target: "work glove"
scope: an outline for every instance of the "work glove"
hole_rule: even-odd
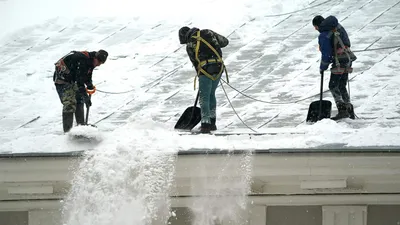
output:
[[[86,91],[87,94],[91,95],[95,93],[96,92],[96,88],[93,84],[92,86],[87,86]]]
[[[84,102],[86,106],[86,107],[90,107],[92,104],[90,97],[88,95],[84,95]]]

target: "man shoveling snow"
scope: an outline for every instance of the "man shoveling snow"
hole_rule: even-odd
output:
[[[64,132],[69,132],[73,125],[73,116],[75,113],[75,118],[78,125],[87,125],[84,116],[84,104],[86,104],[87,110],[92,105],[90,95],[94,93],[96,89],[92,82],[92,72],[95,67],[99,66],[105,62],[109,54],[104,50],[100,50],[96,52],[78,51],[73,51],[63,57],[55,63],[55,70],[53,78],[54,83],[61,102],[63,105],[62,115],[63,127]]]

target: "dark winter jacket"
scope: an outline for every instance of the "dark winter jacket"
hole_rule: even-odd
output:
[[[92,76],[92,72],[94,68],[93,61],[96,52],[85,52],[73,51],[63,58],[63,62],[68,69],[69,69],[69,73],[63,76],[63,81],[71,83],[76,83],[78,87],[80,92],[86,95],[85,83],[88,89],[93,89]]]
[[[222,59],[222,53],[221,48],[225,47],[229,44],[229,40],[225,37],[211,30],[207,29],[202,29],[204,30],[200,30],[200,36],[208,42],[219,54]],[[189,57],[192,63],[197,71],[198,63],[195,57],[195,52],[197,43],[197,39],[193,38],[199,30],[198,28],[191,28],[186,35],[187,45],[186,50]],[[200,61],[212,59],[218,59],[214,52],[207,46],[202,42],[199,49],[199,57]]]
[[[322,22],[318,28],[318,29],[320,33],[319,38],[319,45],[321,53],[321,59],[320,70],[324,70],[328,69],[329,64],[333,62],[334,54],[334,50],[333,39],[334,35],[332,31],[336,28],[336,32],[337,30],[340,34],[340,37],[342,40],[345,46],[350,47],[351,47],[351,44],[347,33],[345,29],[338,22],[337,18],[333,16],[329,16]],[[339,45],[338,48],[340,47]]]

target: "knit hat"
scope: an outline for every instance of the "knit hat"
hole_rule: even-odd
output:
[[[182,27],[179,31],[179,36],[180,44],[186,44],[187,42],[187,40],[186,35],[190,29],[189,27],[186,26]]]
[[[95,57],[96,58],[97,58],[99,62],[104,63],[106,62],[108,56],[108,52],[107,52],[104,50],[100,50],[96,52]]]
[[[314,17],[312,21],[313,26],[320,26],[320,24],[323,23],[321,22],[325,20],[324,17],[320,16],[322,15],[318,15]]]

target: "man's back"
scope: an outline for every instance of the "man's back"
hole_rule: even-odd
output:
[[[198,53],[200,61],[210,59],[217,59],[218,57],[207,45],[198,41],[194,36],[196,36],[198,31],[200,31],[200,37],[209,43],[218,53],[221,58],[223,55],[221,48],[226,47],[229,43],[228,39],[221,35],[211,30],[207,29],[200,30],[196,28],[189,29],[187,36],[187,47],[186,49],[191,61],[197,68],[197,64],[195,56],[196,52],[196,48],[198,43],[200,44],[199,51]]]
[[[90,74],[94,67],[93,64],[92,59],[95,53],[96,52],[85,52],[73,51],[72,53],[68,55],[64,58],[64,62],[65,64],[71,72],[71,76],[68,76],[68,80],[73,81],[77,81],[77,76],[85,76],[84,80],[90,79],[86,77],[86,76]]]
[[[343,42],[343,43],[346,47],[350,47],[351,45],[348,35],[344,27],[341,26],[338,21],[336,17],[332,16],[329,16],[321,22],[321,23],[318,27],[318,31],[320,32],[319,39],[319,45],[322,56],[322,58],[321,69],[327,69],[322,67],[327,67],[326,63],[328,63],[332,62],[333,57],[335,53],[334,48],[334,32],[336,31],[340,33],[340,38]],[[337,44],[336,50],[342,47],[340,44]],[[325,63],[324,66],[322,63]]]
[[[345,46],[350,47],[351,47],[351,45],[350,40],[346,31],[344,27],[338,22],[337,18],[333,16],[329,16],[319,25],[320,36],[325,36],[330,39],[332,39],[333,31],[335,30],[340,33],[340,37],[342,40]]]

